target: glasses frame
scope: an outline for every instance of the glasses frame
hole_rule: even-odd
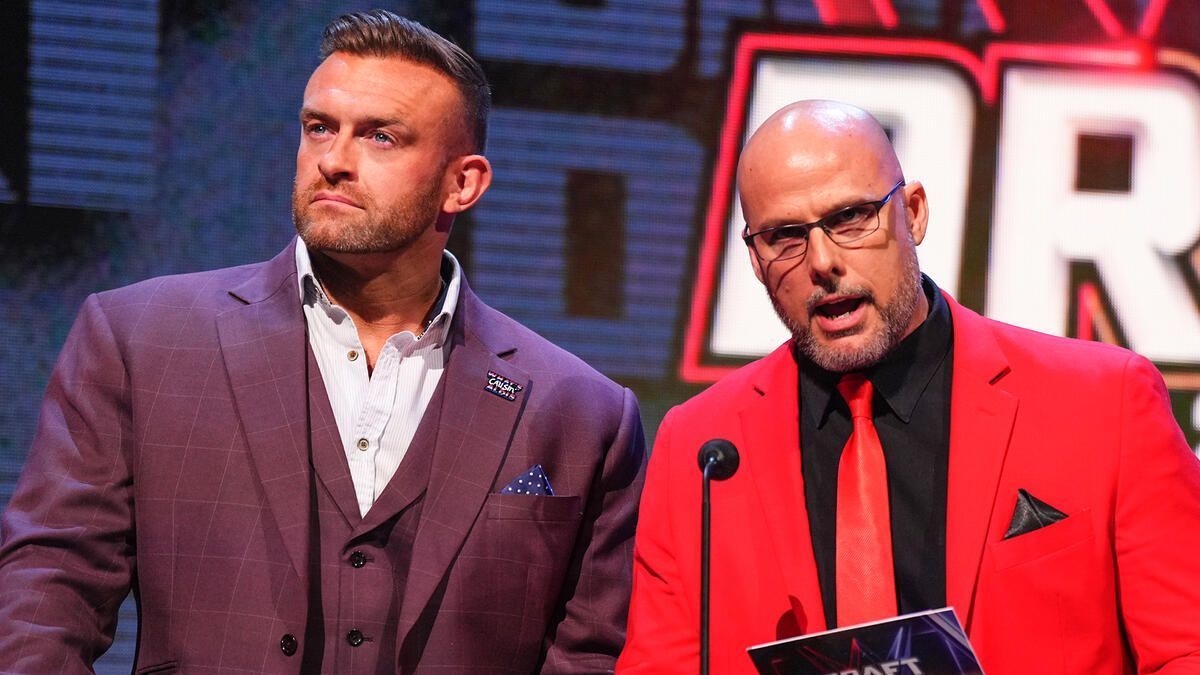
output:
[[[802,224],[798,223],[788,223],[764,229],[753,233],[749,232],[749,223],[745,224],[742,235],[743,242],[752,249],[761,262],[768,262],[804,257],[807,252],[809,237],[813,229],[822,229],[831,242],[841,246],[863,239],[878,231],[880,224],[880,213],[897,191],[907,184],[902,177],[880,200],[866,201],[841,208],[814,222]],[[875,227],[851,239],[839,242],[832,238],[832,228],[828,223],[831,219],[847,210],[865,207],[872,205],[875,209]],[[785,228],[804,228],[803,248],[799,254],[784,256],[776,256],[769,259],[765,258],[754,241],[757,237],[784,229]]]

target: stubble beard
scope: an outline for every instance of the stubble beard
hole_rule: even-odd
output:
[[[435,224],[440,214],[440,183],[435,181],[410,198],[381,211],[367,196],[346,188],[337,189],[321,178],[304,189],[294,186],[292,205],[293,222],[298,234],[308,249],[351,254],[388,253],[408,248],[430,227]],[[313,195],[320,190],[330,190],[344,195],[365,208],[362,213],[344,217],[331,227],[321,227],[309,213]]]
[[[818,366],[828,371],[842,373],[860,370],[871,367],[883,360],[904,338],[919,305],[919,297],[923,292],[915,247],[907,247],[902,262],[902,281],[892,301],[884,305],[876,304],[874,297],[868,290],[846,284],[832,284],[815,292],[807,301],[807,315],[811,318],[816,305],[824,297],[834,294],[861,295],[864,303],[874,304],[880,314],[882,325],[861,347],[851,350],[838,348],[820,343],[814,335],[810,325],[802,325],[788,314],[774,293],[768,287],[768,294],[774,310],[793,336],[800,353]],[[827,339],[834,340],[854,334],[861,329],[856,328],[826,335]]]

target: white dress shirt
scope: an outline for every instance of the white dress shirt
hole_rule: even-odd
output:
[[[460,293],[461,275],[459,263],[448,251],[444,253],[442,269],[443,291],[435,303],[431,319],[422,336],[405,330],[389,337],[380,353],[372,373],[368,373],[367,360],[352,318],[328,298],[315,276],[305,244],[297,240],[296,261],[299,290],[308,330],[308,339],[318,364],[346,455],[361,515],[365,516],[400,465],[442,375],[445,361],[443,348]]]

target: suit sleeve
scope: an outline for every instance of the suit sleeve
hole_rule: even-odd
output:
[[[1165,385],[1156,369],[1142,357],[1132,356],[1126,367],[1123,388],[1121,423],[1121,463],[1117,486],[1114,528],[1119,602],[1129,644],[1140,673],[1200,673],[1200,558],[1196,554],[1195,542],[1200,535],[1200,463],[1187,445],[1171,413]]]
[[[699,666],[698,612],[679,565],[694,563],[695,555],[680,551],[679,540],[673,531],[679,524],[673,512],[680,499],[672,493],[676,480],[673,472],[688,468],[676,466],[675,450],[672,445],[673,411],[664,419],[657,435],[647,474],[647,486],[642,499],[641,514],[634,554],[633,590],[628,627],[628,641],[617,665],[619,673],[695,673]]]
[[[636,398],[630,390],[624,389],[620,422],[590,494],[567,581],[561,619],[548,637],[542,673],[585,673],[610,672],[624,641],[630,590],[633,541],[644,474],[646,453],[644,437]]]
[[[125,452],[131,437],[129,401],[130,382],[109,323],[96,296],[87,299],[51,376],[29,458],[12,498],[0,522],[0,672],[39,673],[91,672],[92,663],[112,644],[118,608],[129,590],[133,567],[132,480]]]

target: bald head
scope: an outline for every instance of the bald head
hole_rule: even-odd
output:
[[[747,229],[749,258],[778,315],[792,332],[801,353],[823,369],[836,372],[860,370],[878,363],[923,321],[928,311],[915,248],[924,237],[928,211],[920,182],[906,183],[892,145],[880,123],[860,108],[831,101],[802,101],[785,107],[768,118],[747,142],[738,166],[738,189]]]
[[[861,190],[883,185],[885,190],[902,177],[902,171],[890,141],[878,121],[861,108],[834,101],[808,100],[790,104],[771,115],[755,132],[746,144],[739,162],[737,178],[738,188],[747,222],[753,223],[751,211],[755,210],[764,188],[769,189],[780,180],[800,180],[816,189],[840,177],[867,181],[859,184]]]

